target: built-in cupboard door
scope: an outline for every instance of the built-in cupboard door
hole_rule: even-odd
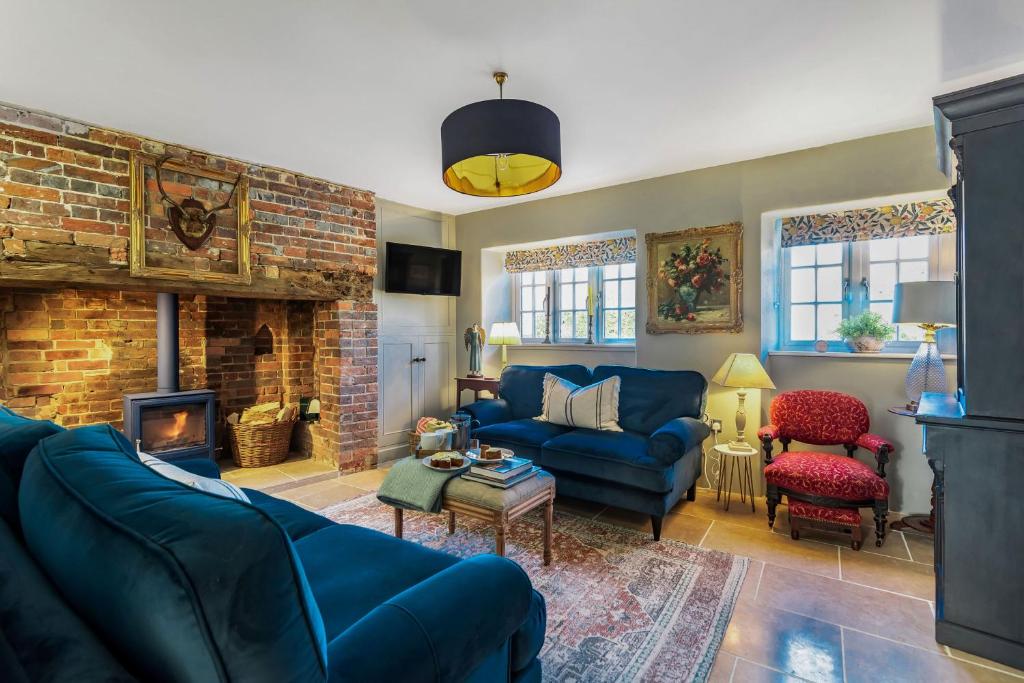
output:
[[[450,415],[454,406],[453,394],[454,362],[454,339],[449,336],[424,336],[422,340],[422,351],[420,355],[424,360],[420,362],[423,380],[423,414],[444,419]]]
[[[419,352],[421,344],[418,336],[384,336],[379,341],[379,379],[382,389],[379,404],[379,448],[382,452],[389,447],[408,446],[408,432],[414,427],[419,415],[421,400],[421,390]]]

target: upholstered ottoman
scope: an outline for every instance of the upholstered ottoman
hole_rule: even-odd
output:
[[[791,538],[799,540],[801,530],[805,522],[814,522],[817,526],[843,533],[849,533],[851,537],[851,547],[855,550],[860,550],[862,543],[861,515],[858,509],[825,507],[801,501],[790,499],[788,506],[789,523],[791,531]]]
[[[509,523],[514,519],[540,506],[545,506],[543,564],[550,565],[552,557],[552,538],[553,504],[555,496],[555,477],[548,472],[540,471],[534,476],[507,489],[502,489],[456,477],[447,483],[442,498],[442,509],[448,512],[448,533],[454,533],[457,512],[487,522],[495,527],[496,555],[505,556],[505,540]],[[395,535],[401,539],[403,530],[403,510],[395,507]]]

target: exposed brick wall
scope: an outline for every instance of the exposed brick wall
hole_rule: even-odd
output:
[[[284,281],[329,298],[369,301],[376,267],[375,199],[372,193],[279,169],[222,157],[133,135],[7,106],[0,107],[0,277],[27,276],[26,264],[66,264],[73,267],[105,267],[109,277],[134,284],[138,281],[126,280],[129,230],[129,161],[132,150],[158,156],[169,154],[191,165],[232,174],[244,173],[249,179],[252,215],[251,238],[253,283],[246,296],[269,296],[280,291]],[[185,249],[169,231],[151,172],[147,170],[147,251],[159,264],[199,271],[230,271],[238,248],[232,229],[219,229],[207,245],[195,252]],[[170,173],[165,187],[176,200],[189,195],[210,206],[226,197],[225,187]],[[82,269],[46,270],[56,277],[88,277]],[[231,210],[217,221],[225,226],[235,219]],[[93,281],[72,284],[96,285]]]
[[[287,302],[197,296],[180,298],[180,349],[182,389],[209,388],[217,392],[218,412],[222,417],[264,400],[298,404],[300,398],[315,396],[318,388],[324,391],[325,419],[321,425],[300,425],[293,441],[295,449],[350,469],[360,469],[375,463],[376,421],[365,412],[376,409],[376,366],[365,363],[367,350],[375,347],[375,313],[347,312],[333,317],[319,330],[332,341],[325,352],[317,353],[314,302]],[[26,416],[49,419],[68,427],[107,422],[122,426],[122,394],[153,391],[156,383],[156,294],[92,290],[54,290],[0,289],[0,401]],[[270,353],[257,354],[258,338],[265,324]],[[327,376],[318,376],[320,359],[329,357]],[[351,304],[319,304],[326,309],[355,307]],[[365,387],[365,391],[353,392],[342,387]],[[359,357],[363,359],[359,364],[345,360]]]
[[[315,336],[328,342],[317,346],[319,377],[319,393],[322,403],[321,428],[314,438],[316,450],[340,453],[340,467],[344,470],[357,470],[373,466],[376,461],[378,391],[377,376],[377,308],[373,303],[332,302],[316,304]],[[325,445],[318,442],[325,439],[331,443]]]
[[[0,104],[0,372],[0,401],[28,415],[52,418],[68,426],[102,422],[120,424],[122,394],[154,390],[156,357],[155,291],[181,291],[181,388],[213,388],[227,413],[268,398],[297,402],[300,396],[320,395],[324,417],[320,425],[300,429],[295,441],[347,469],[360,469],[376,462],[376,308],[370,303],[377,258],[374,194],[288,171],[254,164]],[[131,277],[129,270],[129,163],[133,150],[155,156],[170,155],[193,166],[247,176],[250,189],[252,286],[222,285]],[[218,230],[205,247],[191,252],[171,238],[161,204],[155,200],[153,171],[146,171],[147,255],[158,264],[197,271],[228,271],[238,249],[232,230]],[[224,198],[226,187],[171,173],[165,187],[174,198],[194,197],[209,205]],[[264,323],[274,336],[268,353],[256,355],[257,333]],[[218,222],[225,226],[235,218],[229,211]]]

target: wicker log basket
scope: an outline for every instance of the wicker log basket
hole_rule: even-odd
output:
[[[297,420],[293,419],[285,422],[238,424],[228,425],[231,435],[232,456],[235,464],[240,467],[263,467],[277,464],[288,458],[292,430]]]

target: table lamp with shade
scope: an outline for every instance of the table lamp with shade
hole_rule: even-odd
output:
[[[945,368],[935,341],[936,330],[956,325],[956,298],[955,283],[950,280],[896,283],[893,306],[893,322],[901,324],[916,324],[924,330],[925,336],[912,361],[905,380],[905,388],[908,400],[907,409],[916,411],[923,392],[947,393],[947,382]]]
[[[518,327],[515,322],[496,322],[492,324],[488,341],[489,345],[501,347],[501,369],[503,370],[508,365],[507,354],[507,346],[512,345],[520,345],[522,342]]]
[[[731,353],[711,380],[716,383],[723,386],[737,388],[738,402],[736,416],[736,439],[730,442],[729,447],[735,450],[756,450],[745,441],[746,414],[745,409],[745,401],[747,389],[776,389],[775,385],[761,364],[757,356],[749,353]]]

